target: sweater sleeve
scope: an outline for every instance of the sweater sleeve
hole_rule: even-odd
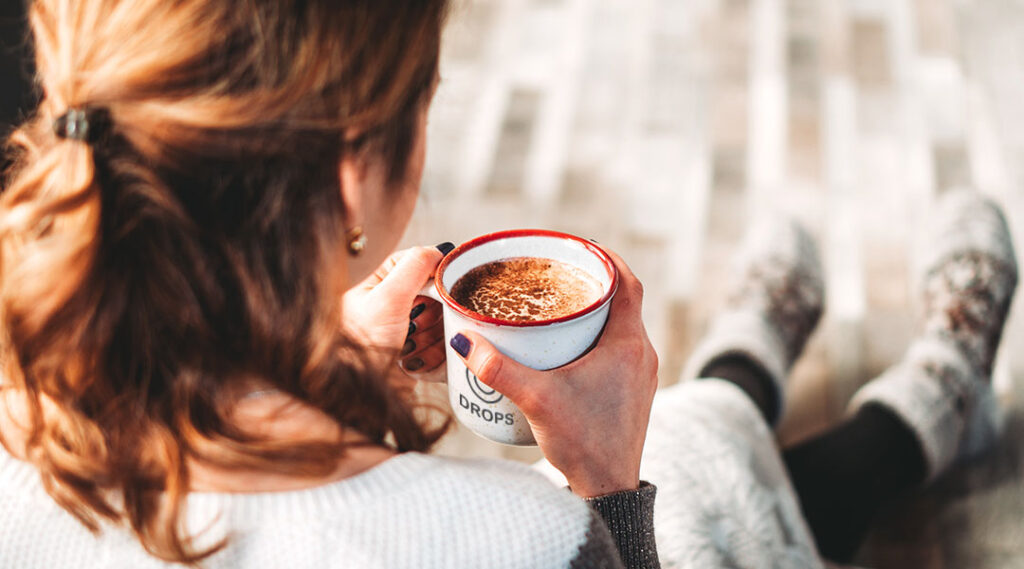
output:
[[[591,508],[589,519],[589,523],[585,538],[576,555],[569,564],[569,569],[626,569],[616,549],[615,542],[605,524],[598,513]]]
[[[646,482],[642,482],[637,490],[619,492],[586,500],[593,510],[598,513],[610,532],[614,545],[618,551],[626,569],[659,569],[660,565],[654,534],[653,515],[656,487]]]

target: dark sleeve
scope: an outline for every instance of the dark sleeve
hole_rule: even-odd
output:
[[[642,482],[638,490],[619,492],[586,500],[593,510],[598,513],[609,531],[614,544],[626,569],[659,569],[660,565],[654,536],[653,513],[656,491],[656,487],[646,482]],[[599,565],[579,565],[579,567],[604,567]]]
[[[569,564],[569,569],[625,569],[616,548],[615,541],[610,533],[608,528],[597,512],[591,509],[589,523],[584,542],[580,547],[575,557]]]

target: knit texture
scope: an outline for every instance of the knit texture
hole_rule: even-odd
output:
[[[656,487],[644,481],[637,490],[620,492],[586,500],[600,515],[614,539],[621,558],[626,567],[652,569],[659,566],[659,560],[654,533],[653,515],[656,491]]]
[[[188,498],[188,524],[193,532],[207,528],[199,543],[211,543],[229,534],[229,546],[203,565],[209,568],[272,568],[307,569],[333,567],[360,568],[508,568],[623,567],[607,529],[584,501],[553,485],[524,465],[505,461],[452,459],[409,453],[391,459],[365,473],[333,484],[300,491],[253,494],[194,493]],[[52,501],[41,487],[35,469],[0,450],[0,568],[47,569],[70,567],[117,569],[144,569],[170,566],[148,556],[131,533],[112,527],[95,537]],[[578,559],[585,554],[588,561],[582,565]]]
[[[961,190],[948,193],[937,203],[915,258],[915,268],[924,306],[922,329],[924,335],[941,338],[955,344],[985,379],[990,375],[1004,325],[1018,280],[1018,269],[1011,234],[1001,210],[994,202],[974,192]]]
[[[620,560],[607,555],[603,540],[598,536],[609,531],[599,515],[595,510],[592,514],[588,537],[576,556],[570,564],[570,569],[612,569],[621,567]]]
[[[860,389],[851,402],[852,411],[868,403],[885,406],[902,419],[918,438],[926,459],[929,479],[937,477],[954,461],[979,454],[991,447],[1001,431],[1002,417],[991,383],[991,374],[1003,329],[1018,281],[1018,271],[1012,239],[1002,212],[995,203],[973,192],[956,190],[941,198],[934,209],[915,263],[923,309],[919,337],[913,342],[902,361]]]
[[[822,565],[782,462],[771,430],[750,398],[735,384],[723,380],[708,379],[676,385],[660,391],[654,405],[640,476],[658,486],[658,500],[655,507],[655,529],[662,566],[666,568],[820,569]]]
[[[880,376],[868,383],[855,394],[850,404],[851,414],[866,404],[881,405],[896,414],[914,433],[921,445],[926,463],[928,481],[932,480],[944,471],[957,457],[968,422],[971,418],[984,419],[979,425],[987,424],[990,437],[994,440],[996,415],[982,416],[982,410],[992,413],[997,407],[980,405],[983,400],[992,397],[989,385],[977,376],[959,351],[940,339],[924,338],[915,341],[901,363],[890,368]]]
[[[712,362],[725,356],[742,355],[755,362],[771,377],[775,391],[776,408],[772,416],[777,419],[783,415],[784,387],[789,370],[819,321],[824,309],[824,287],[823,272],[816,245],[804,228],[794,221],[785,217],[768,215],[762,218],[750,228],[734,262],[732,277],[729,282],[727,304],[723,311],[713,319],[707,333],[692,353],[683,371],[683,381],[699,378]]]

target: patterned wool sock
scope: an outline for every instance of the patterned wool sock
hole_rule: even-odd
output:
[[[746,377],[766,377],[774,408],[766,411],[766,419],[771,423],[781,417],[784,382],[789,370],[821,317],[824,303],[824,288],[821,265],[815,244],[806,231],[794,221],[778,217],[766,217],[751,228],[736,260],[735,274],[730,287],[726,309],[713,319],[708,332],[691,355],[682,375],[683,380],[705,377],[718,377],[714,372],[736,368],[737,363],[748,362],[751,372],[735,382],[742,387],[750,381]]]
[[[927,234],[927,251],[918,263],[924,312],[921,334],[911,345],[902,361],[860,389],[850,403],[853,411],[869,403],[881,405],[893,411],[917,436],[927,463],[928,480],[938,476],[957,458],[976,454],[990,447],[998,435],[1000,418],[990,380],[994,359],[1018,278],[1014,249],[1005,219],[995,204],[975,193],[960,190],[945,196],[938,203]]]

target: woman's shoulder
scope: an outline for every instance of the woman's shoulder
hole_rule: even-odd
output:
[[[29,464],[20,460],[10,453],[4,444],[0,443],[0,493],[7,492],[17,495],[26,496],[31,490],[40,490],[42,486],[38,485],[38,475],[35,469]]]
[[[379,503],[386,518],[395,510],[419,522],[405,528],[407,538],[417,543],[426,556],[437,553],[436,563],[423,566],[555,567],[568,566],[586,540],[592,518],[591,510],[585,503],[566,489],[555,486],[545,477],[523,464],[507,460],[454,458],[422,455],[403,457],[421,469],[415,483]],[[430,545],[439,539],[450,545],[449,549],[434,552]],[[404,566],[403,559],[392,559],[395,566]]]
[[[287,551],[300,550],[328,551],[324,567],[336,562],[341,566],[434,567],[567,567],[587,539],[593,515],[586,503],[522,464],[504,460],[452,458],[405,452],[360,475],[319,488],[280,495],[253,496],[231,502],[229,522],[238,535],[249,534],[248,544],[288,544]],[[276,555],[261,545],[259,555]],[[275,501],[287,497],[287,504]]]
[[[22,461],[24,457],[25,438],[25,430],[22,426],[26,421],[24,416],[17,411],[21,408],[11,401],[4,389],[0,377],[0,491],[7,490],[14,492],[25,492],[27,488],[35,485],[37,478],[35,469],[27,463]]]
[[[506,482],[513,481],[518,484],[535,485],[547,489],[560,490],[545,477],[529,465],[508,459],[454,457],[416,453],[408,453],[405,457],[420,466],[426,472],[430,472],[438,476],[465,475],[475,474],[482,483],[500,479]]]
[[[416,481],[410,488],[429,489],[430,493],[451,492],[456,502],[482,500],[490,504],[512,502],[550,509],[557,509],[575,512],[586,512],[586,504],[566,489],[555,485],[539,472],[524,464],[509,460],[485,458],[460,458],[418,454],[410,454],[392,460],[404,460],[406,465],[417,471]]]
[[[592,516],[590,508],[581,500],[523,464],[505,460],[449,458],[405,452],[353,478],[306,490],[248,494],[194,493],[189,496],[189,526],[205,535],[204,529],[212,529],[211,536],[233,535],[223,559],[259,559],[272,561],[258,566],[273,566],[436,567],[567,567],[588,538]],[[11,498],[24,503],[27,488],[34,487],[42,495],[34,469],[0,450],[0,474]],[[24,515],[40,521],[42,499],[25,504]],[[119,555],[135,555],[137,547],[121,540],[116,548]],[[76,533],[74,521],[64,513],[54,519],[69,526],[67,534]],[[53,503],[45,511],[58,510]],[[0,503],[5,494],[0,487]]]
[[[403,453],[387,460],[367,471],[340,481],[304,490],[247,494],[194,493],[189,496],[189,508],[195,511],[229,511],[233,522],[244,526],[261,525],[267,519],[317,520],[321,523],[346,525],[372,519],[385,520],[391,515],[399,516],[420,511],[451,524],[465,524],[476,516],[490,516],[494,523],[538,517],[576,519],[582,524],[586,524],[589,507],[565,488],[557,487],[540,473],[523,464],[507,460],[445,457],[415,453]]]

